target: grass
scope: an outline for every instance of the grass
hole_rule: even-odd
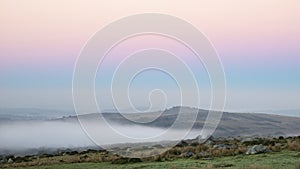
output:
[[[300,137],[277,138],[253,138],[252,140],[245,142],[235,139],[214,139],[215,144],[200,144],[196,142],[188,144],[184,146],[176,146],[157,156],[142,158],[124,158],[104,150],[89,150],[81,152],[63,152],[55,154],[42,154],[38,156],[14,157],[16,156],[5,157],[6,160],[10,158],[13,160],[13,163],[8,163],[8,161],[0,164],[0,168],[17,169],[17,168],[34,169],[63,169],[61,168],[80,169],[84,168],[87,169],[101,168],[110,169],[119,168],[127,169],[132,168],[137,169],[141,168],[146,169],[156,168],[179,169],[183,168],[190,169],[200,168],[209,169],[219,168],[254,169],[300,169]],[[250,146],[261,144],[269,148],[271,152],[262,154],[252,155],[245,155],[245,153]],[[214,145],[218,145],[217,147],[225,144],[231,148],[215,148]],[[156,152],[159,149],[154,147],[150,151]],[[192,156],[186,156],[187,152],[193,154]]]
[[[299,152],[295,151],[282,151],[280,152],[274,152],[266,154],[248,155],[241,155],[243,154],[232,156],[218,157],[203,159],[196,159],[192,158],[188,159],[177,159],[172,161],[154,162],[143,162],[128,164],[113,164],[110,162],[101,162],[97,163],[93,162],[87,163],[56,164],[51,165],[47,165],[26,167],[17,167],[12,169],[22,169],[20,168],[30,169],[91,169],[103,169],[101,168],[110,169],[154,169],[158,168],[167,169],[185,169],[203,168],[208,169],[213,168],[252,169],[294,169],[298,169],[299,163]],[[9,169],[13,168],[6,168]]]

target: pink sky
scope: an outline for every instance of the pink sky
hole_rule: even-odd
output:
[[[103,1],[90,0],[84,1],[58,0],[28,0],[24,1],[12,0],[0,0],[0,88],[0,107],[65,107],[72,107],[71,90],[73,68],[77,57],[82,47],[92,35],[106,25],[116,20],[129,15],[148,12],[163,13],[179,17],[191,23],[206,35],[215,47],[224,66],[228,85],[228,105],[232,105],[231,109],[241,108],[249,109],[254,108],[260,109],[271,107],[275,105],[279,108],[299,108],[300,64],[300,0],[250,0],[246,1],[234,0],[224,0],[190,1],[174,0],[170,1],[154,0],[145,1],[139,0],[133,0],[119,1],[115,0]],[[263,96],[259,94],[268,91]]]
[[[85,42],[91,35],[102,27],[111,22],[122,17],[137,13],[150,12],[159,12],[174,15],[186,20],[199,28],[202,32],[206,34],[216,47],[219,52],[222,59],[227,63],[249,60],[256,61],[255,56],[248,58],[241,56],[241,53],[249,51],[259,53],[271,50],[295,52],[299,52],[300,34],[300,1],[295,0],[281,1],[270,0],[266,1],[240,1],[236,0],[222,1],[195,1],[191,2],[181,1],[161,1],[157,0],[147,1],[132,0],[128,1],[79,1],[46,1],[30,0],[26,1],[2,0],[0,3],[0,20],[2,24],[0,29],[1,59],[1,66],[12,66],[24,63],[33,65],[60,62],[72,65],[78,53]],[[269,60],[273,58],[275,62],[280,62],[284,59],[273,55],[263,59]]]

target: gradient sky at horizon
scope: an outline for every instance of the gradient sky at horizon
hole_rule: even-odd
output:
[[[93,34],[104,26],[120,18],[134,14],[148,12],[163,13],[173,15],[190,22],[206,35],[215,47],[223,64],[227,80],[227,95],[226,110],[239,111],[243,110],[250,111],[257,110],[300,109],[300,14],[300,1],[294,0],[281,1],[277,0],[247,1],[230,0],[226,1],[195,1],[189,2],[176,0],[172,1],[161,1],[157,0],[147,1],[132,0],[126,1],[75,1],[65,0],[47,1],[30,0],[26,1],[8,0],[0,0],[0,107],[32,107],[58,109],[73,109],[72,98],[72,75],[77,56],[85,43]]]

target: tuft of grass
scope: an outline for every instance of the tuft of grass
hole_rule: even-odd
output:
[[[229,167],[233,167],[234,165],[233,164],[225,163],[217,163],[219,164],[215,164],[214,163],[213,168],[220,168]]]
[[[300,169],[300,161],[296,163],[295,168],[296,169]]]
[[[244,169],[273,169],[271,167],[267,166],[263,166],[251,165],[251,166]]]

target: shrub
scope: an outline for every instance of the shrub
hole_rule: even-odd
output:
[[[195,147],[195,152],[196,154],[202,152],[202,151],[206,151],[210,148],[208,146],[199,144],[199,145]]]
[[[166,160],[163,158],[163,155],[157,155],[154,157],[154,161],[158,162],[162,162]]]
[[[300,151],[300,138],[299,140],[298,138],[294,140],[289,142],[287,146],[288,149],[291,150],[296,151]]]
[[[272,146],[269,146],[269,149],[275,152],[277,152],[281,151],[281,146],[279,145],[274,144],[276,145]]]

